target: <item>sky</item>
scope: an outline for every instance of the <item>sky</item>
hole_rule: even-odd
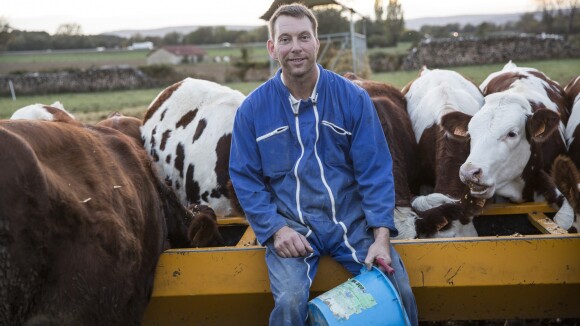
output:
[[[0,16],[14,28],[29,31],[45,31],[53,35],[60,24],[75,23],[81,25],[83,34],[96,34],[119,30],[149,29],[176,26],[265,25],[265,21],[258,18],[267,11],[273,0],[166,0],[162,1],[142,0],[58,0],[54,1],[42,0],[0,0]],[[533,0],[399,0],[402,5],[405,19],[462,15],[513,13],[533,11],[537,8]],[[374,0],[337,0],[370,18],[374,11]],[[389,0],[383,0],[386,4]]]

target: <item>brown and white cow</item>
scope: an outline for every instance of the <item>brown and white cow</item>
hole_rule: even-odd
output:
[[[142,121],[136,117],[126,116],[119,112],[112,112],[106,119],[101,121],[97,123],[97,126],[107,127],[118,130],[135,140],[140,144],[144,143],[143,142],[141,132]]]
[[[574,212],[574,218],[567,224],[563,227],[570,233],[578,233],[580,230],[580,172],[578,169],[578,165],[573,162],[569,157],[562,155],[557,157],[552,166],[551,176],[555,183],[555,184],[565,197],[567,201],[571,206]]]
[[[51,121],[15,120],[2,120],[0,126],[0,255],[0,320],[10,325],[133,325],[140,323],[152,291],[155,268],[167,238],[173,247],[189,246],[189,241],[183,219],[193,218],[180,203],[173,191],[158,178],[144,149],[122,133],[109,128]]]
[[[374,81],[364,80],[351,73],[343,75],[367,91],[370,96],[376,110],[386,138],[389,144],[389,148],[393,162],[393,175],[395,183],[395,203],[394,220],[399,233],[396,239],[413,239],[418,235],[415,225],[418,217],[411,207],[412,192],[410,187],[416,183],[418,168],[417,164],[418,160],[416,145],[412,128],[406,109],[406,101],[402,93],[391,85]]]
[[[192,218],[188,215],[184,216],[184,222],[188,228],[188,238],[189,240],[188,247],[200,247],[223,246],[226,242],[220,232],[218,227],[216,215],[212,208],[202,205],[192,205],[187,208],[191,210]],[[142,140],[140,130],[142,125],[142,121],[136,117],[126,116],[118,112],[114,112],[109,115],[107,119],[100,121],[97,126],[115,129],[128,136],[142,147]]]
[[[152,158],[161,175],[171,187],[175,189],[184,205],[199,204],[207,205],[213,208],[219,218],[232,215],[241,215],[230,202],[235,195],[230,192],[228,171],[232,131],[235,112],[245,97],[241,92],[206,80],[187,78],[162,91],[150,105],[145,115],[141,132],[146,149]]]
[[[562,156],[557,158],[552,167],[551,178],[550,182],[553,182],[559,191],[555,196],[561,193],[567,200],[562,203],[556,202],[561,205],[560,212],[567,209],[574,212],[572,219],[569,214],[563,214],[559,212],[554,218],[555,222],[561,227],[571,233],[578,233],[580,229],[579,225],[580,217],[580,188],[578,188],[580,183],[580,173],[577,171],[580,166],[580,76],[574,78],[564,87],[569,107],[571,111],[565,131],[565,135],[567,147],[566,157]]]
[[[10,118],[12,120],[18,120],[22,119],[33,120],[58,121],[65,122],[76,123],[75,117],[64,109],[64,107],[61,103],[57,101],[50,105],[39,104],[39,103],[26,106],[15,111]]]
[[[481,209],[479,202],[474,202],[467,193],[465,185],[461,181],[458,176],[460,166],[469,153],[469,145],[461,131],[455,128],[457,122],[455,118],[456,114],[471,116],[478,112],[484,101],[482,93],[475,84],[454,71],[437,69],[432,70],[423,67],[419,77],[406,86],[403,90],[407,103],[407,110],[411,120],[421,162],[419,168],[421,172],[420,180],[423,187],[422,192],[429,195],[420,196],[413,200],[412,205],[419,212],[425,212],[446,205],[457,205],[460,214],[454,217],[450,215],[439,217],[441,229],[437,232],[421,235],[427,237],[450,237],[477,236],[477,232],[472,222],[473,214]],[[431,187],[432,191],[425,191],[425,186]]]
[[[565,136],[568,148],[568,155],[576,165],[578,167],[580,167],[580,75],[571,80],[564,88],[567,97],[569,109],[571,110],[570,117],[566,126]]]
[[[543,172],[549,174],[552,163],[557,156],[566,152],[566,146],[564,138],[564,125],[568,120],[569,115],[563,90],[558,84],[536,69],[530,68],[518,67],[510,61],[502,70],[491,74],[480,86],[485,95],[485,105],[472,117],[466,115],[458,118],[461,122],[461,130],[470,136],[470,154],[460,168],[460,179],[469,186],[471,195],[477,198],[488,199],[495,195],[503,196],[513,202],[534,201],[540,200],[540,196],[551,190],[542,177]],[[573,212],[559,210],[559,215],[563,213],[566,219],[572,219]]]
[[[370,96],[376,110],[386,138],[389,144],[389,148],[393,162],[393,175],[395,183],[395,205],[394,218],[399,234],[395,239],[411,239],[419,236],[424,237],[431,236],[437,233],[447,222],[446,218],[452,219],[460,213],[455,205],[444,204],[425,211],[415,212],[411,206],[411,199],[418,190],[419,166],[419,159],[417,146],[410,119],[406,109],[406,100],[402,92],[390,85],[374,81],[364,80],[351,73],[343,75],[367,91]]]

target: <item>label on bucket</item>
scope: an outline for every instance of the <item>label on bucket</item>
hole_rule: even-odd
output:
[[[327,305],[334,316],[338,319],[344,319],[348,320],[352,314],[357,314],[368,308],[375,306],[377,303],[372,295],[366,291],[365,287],[357,280],[353,278],[323,294],[318,297],[321,300]]]

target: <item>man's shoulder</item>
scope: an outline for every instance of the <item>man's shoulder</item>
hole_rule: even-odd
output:
[[[324,69],[323,72],[327,81],[327,85],[328,85],[338,90],[340,95],[345,96],[358,96],[366,92],[363,89],[348,79],[330,70]]]

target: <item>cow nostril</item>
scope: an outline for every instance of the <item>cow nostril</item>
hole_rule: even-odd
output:
[[[479,179],[481,177],[482,173],[482,169],[480,168],[473,170],[472,173],[472,178],[475,179]]]

